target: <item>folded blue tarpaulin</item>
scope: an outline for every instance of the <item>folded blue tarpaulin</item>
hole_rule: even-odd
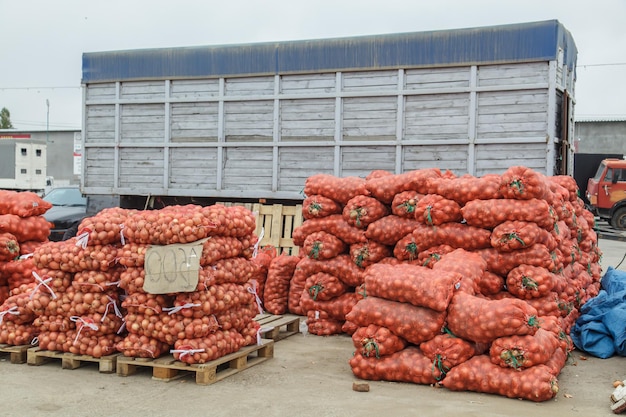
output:
[[[608,358],[614,355],[626,356],[626,272],[609,267],[607,271],[601,280],[601,289],[598,295],[585,303],[580,309],[580,315],[571,330],[570,335],[577,348],[599,358]]]

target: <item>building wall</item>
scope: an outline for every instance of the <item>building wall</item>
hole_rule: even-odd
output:
[[[54,177],[56,185],[75,184],[80,184],[80,175],[74,175],[74,141],[75,135],[80,135],[80,130],[74,130],[36,131],[9,129],[0,130],[0,136],[7,138],[14,135],[30,135],[30,138],[21,140],[47,143],[46,151],[47,155],[47,176]]]
[[[626,119],[622,120],[609,120],[577,121],[575,124],[575,136],[577,143],[577,153],[594,154],[600,153],[605,154],[617,154],[626,155]]]

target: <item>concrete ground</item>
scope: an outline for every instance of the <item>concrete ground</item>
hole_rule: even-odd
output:
[[[206,416],[294,416],[312,417],[341,416],[446,416],[450,415],[477,416],[529,416],[538,417],[571,416],[591,417],[615,415],[610,410],[613,381],[626,379],[626,357],[599,359],[575,350],[559,377],[559,392],[554,399],[540,403],[510,399],[499,396],[468,392],[453,392],[444,388],[402,383],[369,381],[370,392],[354,392],[351,387],[355,380],[348,363],[353,350],[351,338],[345,335],[326,337],[297,334],[274,343],[274,358],[207,386],[197,385],[191,377],[169,382],[154,381],[146,370],[127,377],[99,373],[97,366],[90,364],[74,370],[63,370],[59,360],[39,366],[12,364],[2,355],[0,362],[0,416],[123,416],[144,417],[167,416],[185,417]],[[604,269],[617,265],[626,253],[626,242],[601,239],[600,246],[604,254],[601,263]],[[618,269],[626,270],[626,260]]]

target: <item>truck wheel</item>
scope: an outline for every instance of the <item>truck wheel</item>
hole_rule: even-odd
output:
[[[611,226],[616,229],[622,230],[626,230],[626,207],[622,207],[622,208],[617,209],[614,213],[611,219]]]

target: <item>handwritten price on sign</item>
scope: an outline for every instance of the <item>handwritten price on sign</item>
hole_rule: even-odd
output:
[[[152,245],[147,249],[144,263],[145,277],[143,289],[148,293],[153,294],[165,294],[181,292],[190,292],[195,291],[198,283],[198,272],[200,268],[199,262],[202,252],[203,244],[206,239],[188,244],[174,244],[163,246]]]

